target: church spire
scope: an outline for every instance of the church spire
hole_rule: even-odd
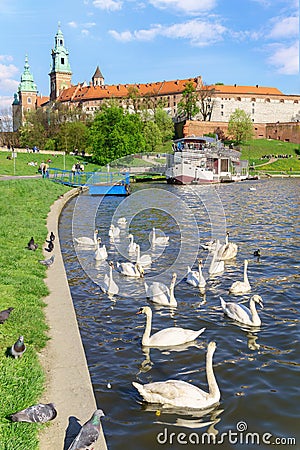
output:
[[[28,61],[28,57],[26,54],[25,59],[24,70],[21,76],[21,81],[19,85],[18,90],[20,92],[32,92],[36,93],[37,91],[37,87],[35,83],[34,82],[33,75],[31,74],[29,65]]]
[[[55,36],[55,45],[53,49],[51,54],[52,58],[52,62],[51,69],[49,74],[50,78],[50,100],[55,101],[59,94],[62,90],[67,88],[71,86],[71,79],[72,73],[69,61],[69,53],[65,46],[64,38],[59,21],[58,26],[58,30]]]

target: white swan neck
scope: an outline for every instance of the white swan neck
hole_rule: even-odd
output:
[[[145,345],[149,344],[151,330],[152,320],[152,311],[147,310],[146,315],[146,324],[144,332],[142,339],[142,345]]]
[[[249,284],[247,273],[247,268],[248,264],[246,263],[244,263],[244,282],[248,284]]]
[[[258,314],[256,308],[255,302],[251,297],[249,306],[252,317],[251,318],[252,322],[256,324],[260,324],[261,322]]]
[[[215,398],[219,399],[220,395],[220,393],[218,385],[214,374],[212,361],[213,359],[213,355],[214,351],[208,350],[206,358],[206,371],[207,379],[209,390],[209,394],[210,398]]]
[[[170,286],[169,290],[170,294],[170,305],[176,306],[177,304],[177,302],[174,295],[174,292],[175,282],[177,282],[172,280]]]

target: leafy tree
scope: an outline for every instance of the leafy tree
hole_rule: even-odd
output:
[[[198,96],[199,112],[201,113],[203,122],[204,121],[210,121],[214,105],[214,101],[213,97],[215,92],[215,89],[203,84],[201,89],[198,92]]]
[[[30,111],[25,114],[25,120],[23,124],[19,129],[20,137],[20,145],[24,147],[31,147],[36,146],[43,149],[47,136],[45,125],[44,114],[44,110],[39,109],[35,111]]]
[[[143,126],[140,116],[136,114],[130,114],[121,107],[112,104],[108,105],[104,104],[99,113],[95,116],[90,128],[88,142],[92,151],[94,159],[98,164],[103,165],[127,155],[144,151],[145,147],[145,140],[142,133]]]
[[[198,100],[198,94],[196,91],[194,84],[191,82],[187,82],[185,88],[182,93],[182,98],[178,104],[177,109],[179,117],[180,116],[184,116],[186,119],[191,120],[195,115],[199,113],[199,108],[197,104]]]
[[[236,109],[231,115],[229,119],[228,126],[228,131],[229,135],[233,138],[236,144],[238,144],[244,141],[251,139],[254,135],[253,124],[251,120],[250,115],[245,112],[245,111],[240,109]]]
[[[172,139],[174,134],[174,124],[172,119],[163,108],[157,108],[154,113],[154,121],[156,125],[157,125],[161,135],[162,143],[164,143]]]
[[[57,144],[58,149],[64,151],[68,152],[72,151],[76,149],[80,149],[82,150],[86,148],[88,137],[88,128],[84,123],[80,122],[64,122],[60,127],[59,133],[58,133],[56,138]]]
[[[157,151],[157,148],[161,146],[163,141],[163,139],[161,131],[159,127],[156,123],[152,121],[147,121],[144,127],[144,131],[143,132],[146,143],[146,151],[149,152],[153,152]]]

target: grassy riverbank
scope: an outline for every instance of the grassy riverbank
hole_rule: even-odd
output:
[[[8,320],[0,326],[0,395],[1,403],[0,430],[0,450],[38,450],[38,440],[37,433],[39,425],[23,423],[11,423],[7,417],[12,413],[38,402],[44,387],[44,374],[39,362],[38,353],[45,345],[47,341],[47,327],[45,322],[43,309],[45,305],[43,299],[48,293],[44,280],[46,268],[37,261],[43,258],[42,250],[47,237],[46,220],[51,204],[62,194],[69,189],[64,186],[55,184],[43,179],[13,180],[0,182],[1,191],[0,206],[1,211],[0,222],[0,311],[9,307],[14,308]],[[19,335],[23,335],[27,349],[23,357],[16,360],[7,355],[7,350],[17,339]],[[27,244],[32,235],[39,246],[35,253],[26,249]]]

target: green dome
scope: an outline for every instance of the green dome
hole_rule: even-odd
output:
[[[25,61],[24,70],[21,76],[21,81],[19,85],[18,90],[20,92],[37,92],[37,87],[35,83],[34,82],[33,76],[30,71],[30,68],[28,62],[28,58],[26,54]]]

